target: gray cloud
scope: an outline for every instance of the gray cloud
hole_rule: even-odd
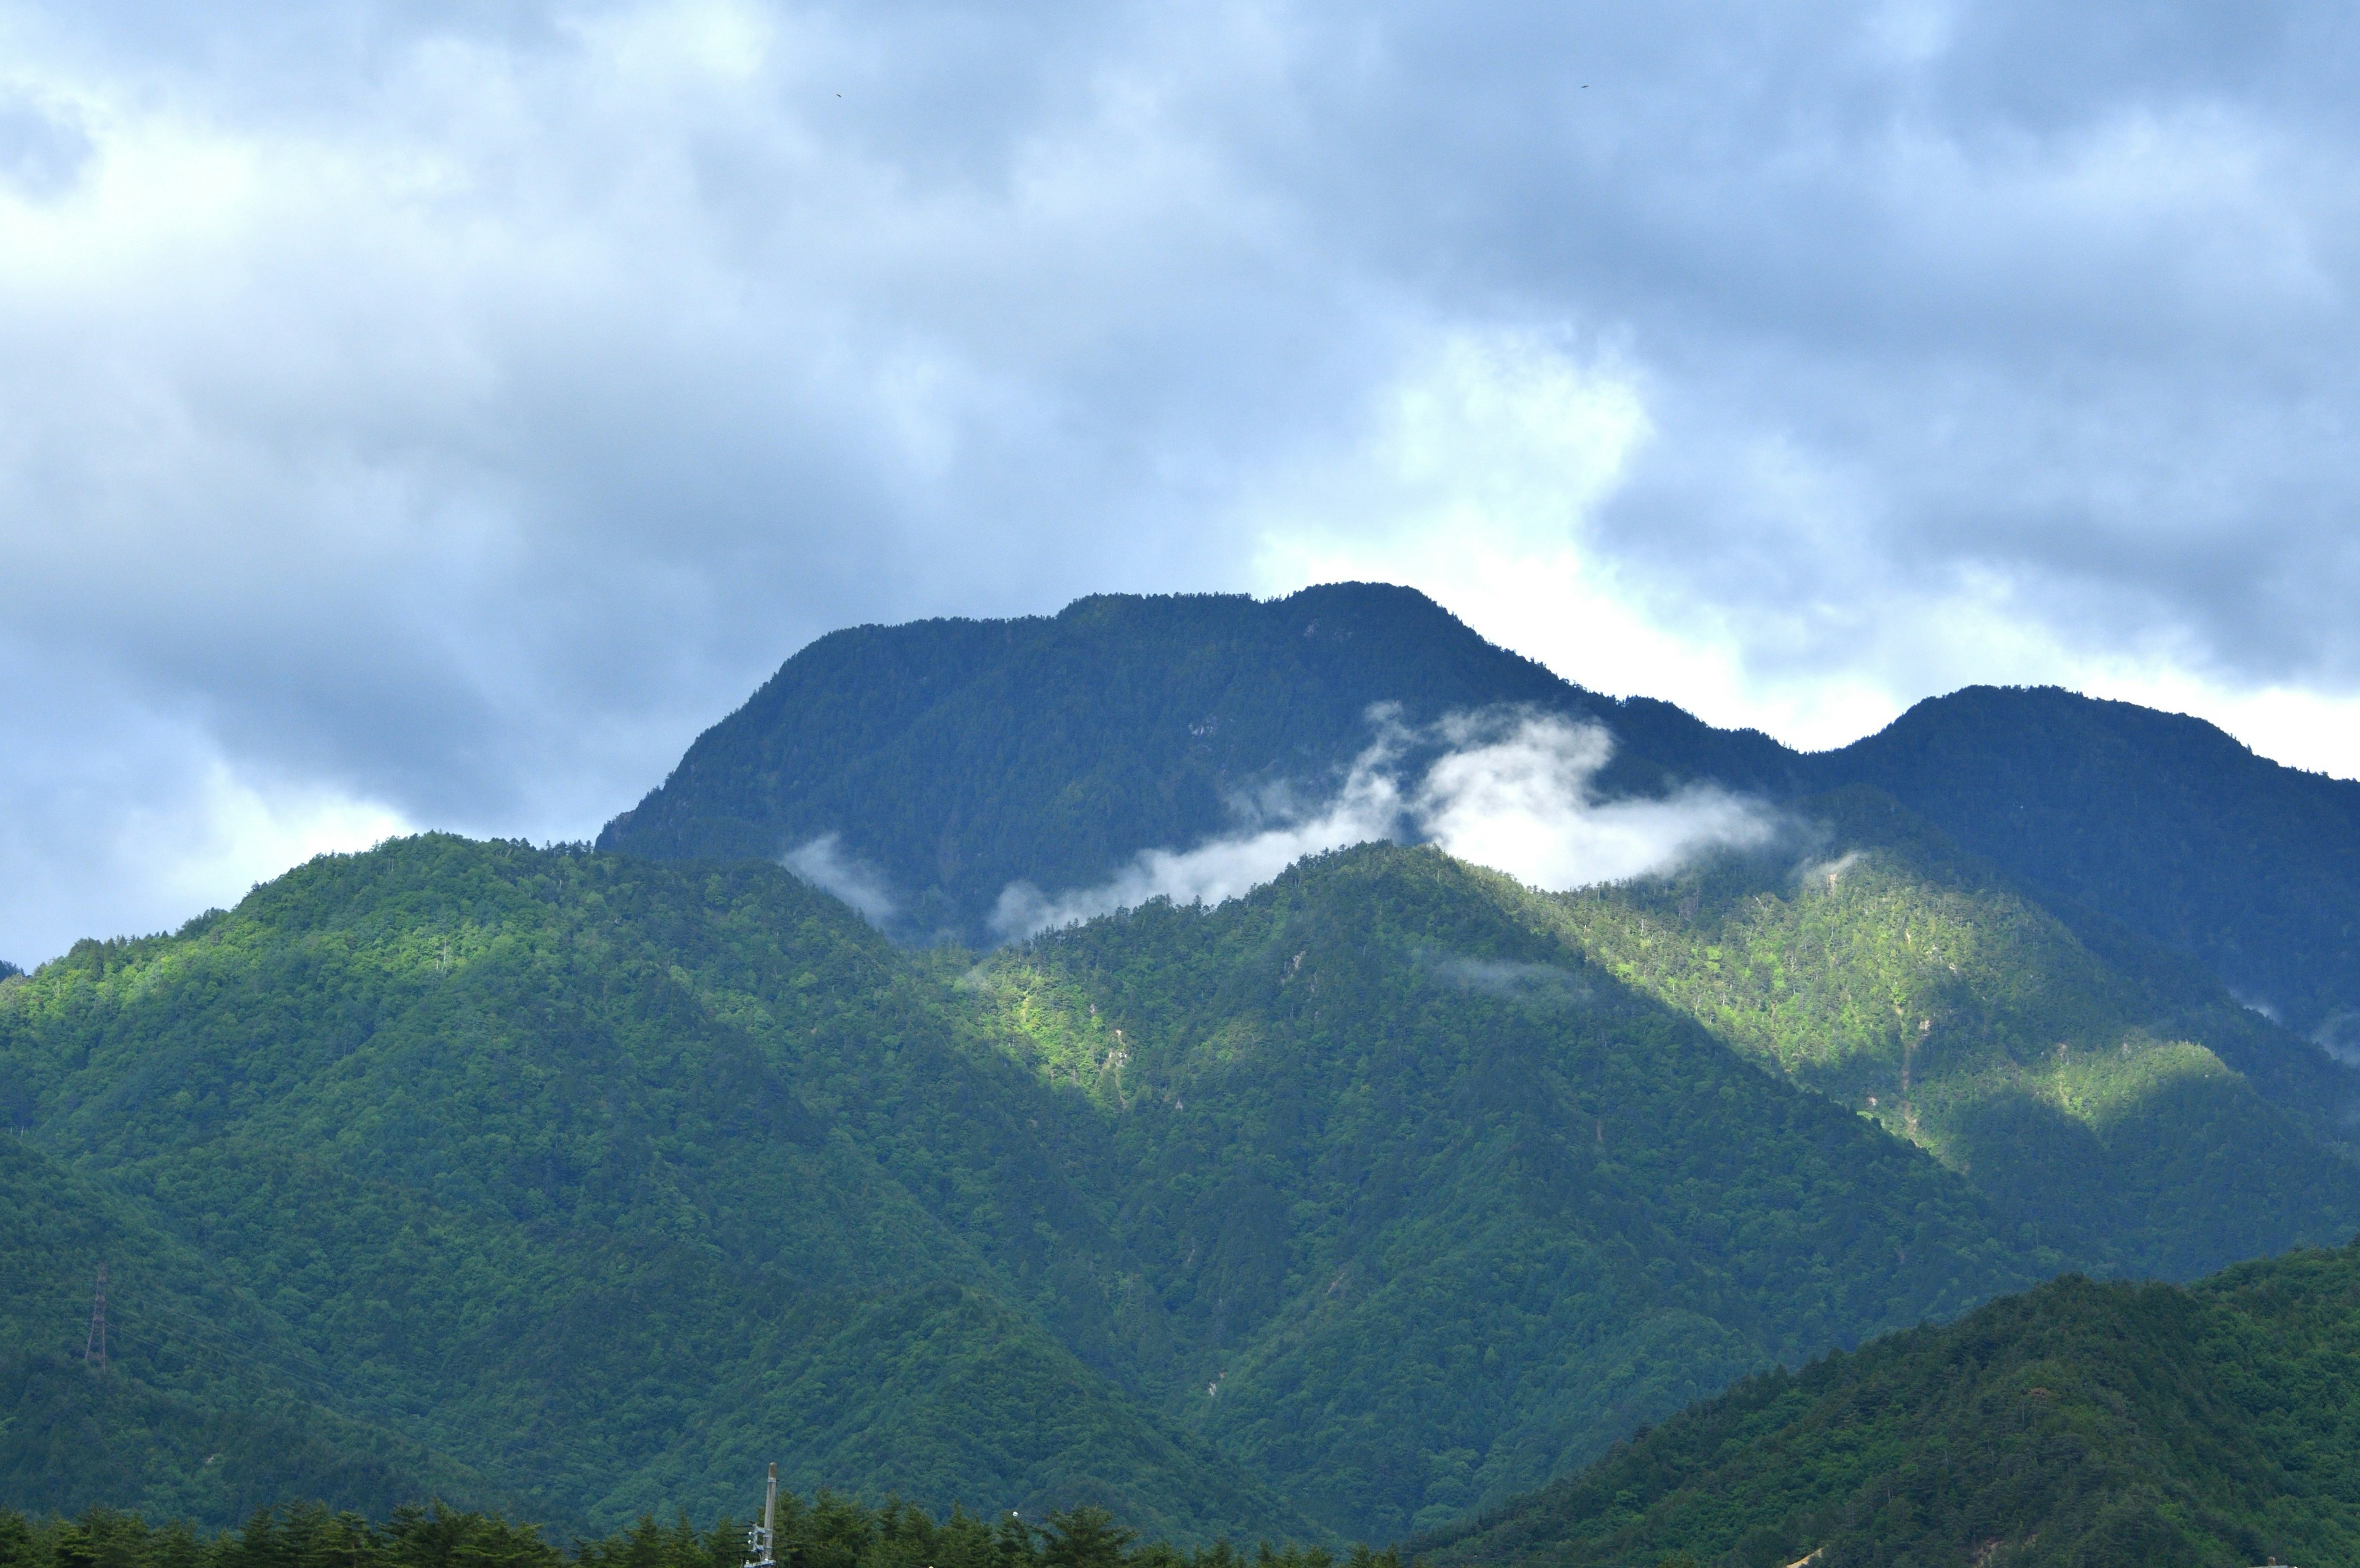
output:
[[[2339,8],[1896,4],[1801,6],[1077,5],[16,5],[0,8],[0,662],[43,732],[0,753],[0,953],[32,960],[83,931],[166,924],[309,846],[402,822],[570,837],[622,806],[801,640],[847,621],[1048,609],[1086,590],[1234,587],[1251,579],[1288,474],[1334,472],[1441,343],[1503,337],[1613,372],[1644,408],[1646,433],[1582,516],[1544,517],[1665,625],[1727,627],[1755,669],[1800,680],[1869,671],[1896,697],[2031,668],[2015,642],[2169,664],[2223,682],[2360,690],[2348,435],[2355,413],[2354,20]],[[184,827],[89,862],[134,820]]]

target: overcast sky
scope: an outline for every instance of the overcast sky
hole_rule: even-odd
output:
[[[166,928],[313,853],[422,825],[533,838],[585,836],[661,777],[683,746],[813,635],[856,621],[1050,611],[1086,591],[1283,590],[1343,575],[1407,581],[1578,682],[1657,695],[1816,747],[1853,739],[1920,697],[1976,681],[2054,681],[2202,713],[2282,760],[2360,775],[2360,14],[2347,5],[1202,5],[77,4],[0,7],[0,953],[30,964],[79,937]]]

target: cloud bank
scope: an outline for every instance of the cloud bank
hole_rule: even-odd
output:
[[[1371,713],[1378,732],[1332,798],[1284,822],[1182,850],[1145,850],[1103,886],[1048,895],[1022,881],[1003,888],[991,921],[996,932],[1015,939],[1164,898],[1182,904],[1214,904],[1241,897],[1306,856],[1371,841],[1430,842],[1457,857],[1503,871],[1533,886],[1557,891],[1673,869],[1710,848],[1759,846],[1772,836],[1776,822],[1766,808],[1711,787],[1689,787],[1665,798],[1600,801],[1590,784],[1612,756],[1612,739],[1601,726],[1512,709],[1453,715],[1422,733],[1403,725],[1389,708]],[[1404,778],[1404,763],[1413,754],[1436,746],[1442,751],[1414,778]]]

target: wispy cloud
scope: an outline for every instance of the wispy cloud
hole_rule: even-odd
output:
[[[1022,881],[1004,888],[992,919],[995,931],[1012,939],[1166,897],[1180,903],[1216,903],[1242,896],[1306,855],[1380,839],[1430,843],[1460,858],[1499,869],[1535,886],[1558,890],[1671,869],[1711,847],[1757,845],[1772,836],[1775,820],[1762,805],[1711,787],[1690,787],[1663,798],[1600,800],[1591,786],[1612,753],[1612,737],[1597,725],[1516,708],[1451,715],[1425,730],[1405,727],[1389,707],[1371,712],[1376,735],[1331,798],[1286,822],[1211,840],[1185,850],[1148,849],[1100,886],[1050,894]],[[1440,753],[1408,779],[1411,758],[1428,757],[1438,746]]]
[[[781,859],[785,867],[805,881],[844,901],[873,925],[882,928],[892,922],[899,910],[884,872],[842,848],[839,833],[830,833],[815,838],[785,854]]]

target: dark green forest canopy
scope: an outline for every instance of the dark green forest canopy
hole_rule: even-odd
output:
[[[2258,1249],[2342,1224],[2342,1172],[2193,1038],[2213,991],[2154,986],[1983,872],[1893,837],[1832,902],[1745,883],[1743,866],[1591,898],[1546,897],[1429,850],[1374,845],[1322,857],[1220,909],[1148,908],[987,957],[901,948],[774,866],[645,859],[428,835],[312,864],[169,937],[89,944],[0,990],[0,1092],[18,1137],[0,1146],[3,1394],[0,1501],[77,1512],[98,1501],[224,1526],[268,1502],[309,1496],[372,1513],[424,1495],[599,1530],[672,1505],[718,1512],[721,1481],[775,1453],[793,1486],[1025,1510],[1100,1505],[1157,1539],[1388,1540],[1497,1506],[1747,1374],[1968,1308],[2060,1268],[2190,1267],[2202,1247]],[[1780,1056],[1799,1036],[1846,1038],[1829,986],[1746,979],[1728,942],[1775,971],[1841,929],[1846,985],[1917,984],[1918,915],[1947,920],[1941,964],[1975,947],[1933,1043],[1958,1034],[1961,1096],[2070,1013],[2076,1042],[2146,1027],[2197,1101],[2123,1090],[2122,1105],[2196,1107],[2164,1127],[2202,1176],[2182,1192],[2130,1158],[2096,1165],[2092,1213],[2026,1219],[1986,1154],[1958,1162]],[[106,1379],[81,1367],[93,1274],[105,1261],[118,1345]],[[2035,1060],[2002,1088],[2081,1093]],[[2015,1149],[2032,1186],[2062,1170],[2036,1140]],[[2226,1138],[2262,1157],[2212,1179]]]
[[[1397,702],[1412,722],[1495,704],[1523,705],[1603,724],[1620,748],[1600,787],[1610,794],[1702,779],[1782,801],[1855,784],[1879,788],[2012,876],[2079,930],[2113,924],[2191,954],[2300,1032],[2360,1053],[2360,785],[2278,767],[2203,722],[2058,691],[1976,687],[1921,703],[1880,734],[1829,754],[1800,755],[1755,732],[1718,730],[1666,702],[1600,696],[1489,643],[1418,593],[1380,584],[1331,584],[1262,604],[1240,595],[1091,596],[1053,617],[858,627],[828,635],[795,655],[741,708],[699,737],[667,781],[606,827],[600,846],[653,855],[771,857],[826,833],[884,871],[901,902],[903,934],[979,936],[1000,889],[1019,878],[1053,889],[1095,885],[1142,849],[1185,847],[1235,825],[1236,803],[1275,783],[1316,798],[1370,740],[1369,705]]]
[[[1986,1305],[1950,1326],[1917,1328],[1802,1369],[1760,1376],[1623,1444],[1598,1465],[1477,1522],[1412,1544],[1438,1564],[1625,1564],[1683,1557],[1697,1563],[1787,1564],[1816,1552],[1815,1564],[2151,1565],[2360,1562],[2360,1245],[2240,1266],[2192,1288],[2062,1279]]]
[[[556,1541],[539,1526],[436,1504],[393,1508],[381,1521],[314,1503],[257,1511],[237,1529],[207,1534],[182,1519],[154,1526],[139,1514],[97,1508],[75,1517],[32,1517],[0,1508],[0,1568],[742,1568],[748,1555],[746,1530],[726,1516],[701,1530],[677,1511],[666,1524],[651,1514],[609,1535]],[[1340,1559],[1321,1548],[1262,1543],[1244,1553],[1224,1540],[1191,1552],[1161,1541],[1144,1542],[1103,1509],[1083,1507],[1029,1520],[1011,1511],[988,1521],[956,1508],[942,1518],[899,1500],[870,1507],[825,1490],[808,1501],[782,1491],[775,1523],[775,1558],[781,1568],[1403,1568],[1397,1553],[1358,1547]]]
[[[114,1468],[60,1465],[53,1447],[0,1438],[6,1497],[49,1508],[115,1501],[227,1522],[271,1487],[370,1507],[409,1485],[601,1528],[674,1499],[721,1507],[705,1489],[775,1445],[792,1482],[1043,1508],[1096,1502],[1164,1538],[1383,1539],[1540,1482],[1744,1371],[1964,1306],[2033,1278],[2036,1259],[1952,1174],[1848,1112],[1751,1069],[1690,1019],[1595,975],[1584,997],[1494,994],[1455,965],[1544,953],[1547,940],[1502,913],[1522,890],[1422,850],[1335,855],[1223,911],[1148,910],[990,964],[901,950],[772,866],[656,863],[429,836],[315,863],[169,938],[83,946],[0,996],[0,1034],[23,1183],[56,1219],[5,1232],[24,1399],[71,1401],[95,1266],[113,1268],[124,1393],[71,1411]],[[1141,1015],[1138,1062],[1081,1066],[1128,1007]]]
[[[2353,1077],[2306,1042],[2244,1007],[2191,961],[2119,931],[2088,942],[2001,873],[1875,791],[1857,787],[1793,805],[1797,845],[1717,856],[1688,871],[1535,901],[1538,922],[1624,982],[1693,1017],[1753,1061],[1862,1114],[1936,1155],[2064,1258],[2096,1271],[2188,1279],[2254,1255],[2338,1241],[2360,1227],[2360,1175],[2350,1138],[2360,1106]]]
[[[1660,787],[1670,757],[1682,771],[1756,780],[1782,769],[1785,753],[1764,735],[1716,731],[1665,702],[1610,700],[1568,685],[1537,664],[1488,643],[1418,593],[1382,584],[1333,584],[1263,604],[1242,595],[1090,596],[1053,617],[858,627],[828,635],[797,654],[738,711],[699,737],[669,779],[601,833],[599,847],[652,855],[770,857],[828,832],[884,871],[907,906],[906,931],[980,939],[1001,888],[1019,877],[1051,889],[1095,884],[1142,848],[1188,844],[1232,824],[1236,799],[1267,784],[1321,793],[1371,740],[1371,704],[1395,703],[1411,724],[1465,709],[1508,702],[1611,723],[1624,748],[1601,782],[1609,789]]]
[[[154,1447],[146,1393],[183,1399],[191,1431],[279,1410],[324,1431],[387,1433],[497,1481],[452,1497],[512,1496],[567,1525],[628,1518],[660,1501],[718,1508],[705,1489],[776,1442],[794,1484],[895,1487],[934,1507],[978,1496],[1032,1509],[1098,1502],[1163,1536],[1317,1533],[1257,1481],[1159,1420],[1109,1371],[1126,1365],[1128,1323],[1093,1113],[1039,1083],[984,1035],[957,989],[775,867],[683,868],[430,836],[314,863],[171,938],[84,945],[0,996],[0,1054],[29,1183],[49,1192],[54,1225],[0,1215],[7,1342],[29,1356],[23,1388],[54,1391],[56,1360],[82,1351],[93,1272],[104,1260],[130,1345],[115,1371],[145,1392],[74,1413],[126,1457]],[[222,1517],[244,1496],[191,1443],[128,1497],[33,1443],[48,1418],[0,1434],[6,1497],[59,1508],[105,1501]],[[310,1472],[257,1472],[360,1507],[382,1495],[330,1485],[350,1468],[325,1458]]]

